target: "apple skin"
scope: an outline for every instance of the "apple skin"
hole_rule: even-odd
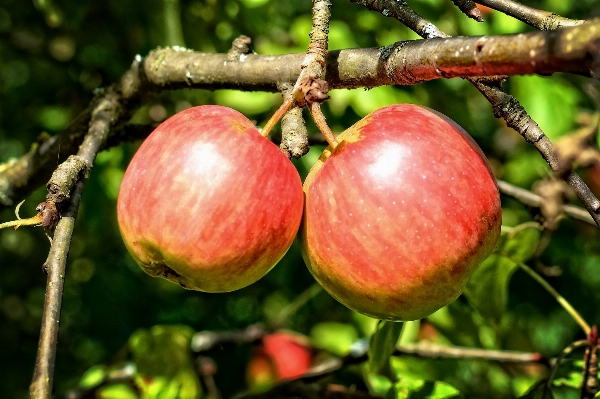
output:
[[[461,293],[468,279],[480,264],[496,247],[500,235],[501,208],[498,190],[490,168],[483,153],[469,135],[457,124],[445,116],[427,108],[405,104],[382,108],[372,113],[338,136],[339,144],[334,151],[326,149],[305,180],[305,211],[299,235],[304,260],[316,280],[338,301],[357,312],[380,319],[403,321],[423,318],[455,300]]]
[[[276,146],[260,134],[252,123],[239,112],[223,106],[198,106],[178,113],[159,125],[142,144],[126,170],[117,202],[118,222],[123,239],[132,256],[144,271],[153,276],[160,276],[177,283],[185,288],[208,292],[228,292],[250,285],[266,274],[283,256],[291,245],[299,227],[303,210],[302,182],[294,166]]]
[[[278,382],[291,379],[297,378],[305,374],[311,367],[313,360],[313,353],[308,341],[305,337],[293,333],[282,331],[267,335],[263,339],[260,345],[252,356],[247,368],[247,379],[250,386],[263,390],[270,388]]]
[[[263,345],[265,354],[273,361],[277,375],[280,380],[297,378],[303,375],[310,369],[312,361],[312,354],[309,346],[307,340],[303,340],[301,336],[297,336],[289,333],[281,332],[268,335],[263,338]]]

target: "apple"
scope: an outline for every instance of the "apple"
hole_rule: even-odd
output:
[[[275,145],[261,135],[253,124],[239,112],[223,106],[198,106],[179,112],[158,126],[142,144],[125,172],[117,204],[118,223],[126,246],[135,260],[145,272],[153,276],[160,276],[177,283],[185,288],[208,292],[228,292],[247,286],[264,276],[283,256],[289,248],[298,230],[303,210],[303,196],[301,180],[294,166]]]
[[[500,235],[501,211],[498,189],[486,158],[472,138],[457,124],[445,116],[427,108],[405,104],[385,107],[373,112],[338,136],[339,145],[335,149],[327,148],[312,168],[304,183],[305,201],[304,217],[299,234],[303,258],[314,277],[339,302],[356,311],[375,318],[400,321],[420,319],[455,300],[476,268],[496,247]]]
[[[300,335],[283,331],[266,335],[263,339],[249,362],[247,370],[247,379],[250,386],[260,389],[268,389],[280,381],[297,378],[303,375],[310,369],[313,359],[312,351],[307,339]]]
[[[308,341],[301,336],[294,334],[282,332],[266,335],[263,339],[263,346],[265,354],[273,361],[279,380],[296,378],[301,376],[307,372],[311,366],[312,360],[312,353]]]

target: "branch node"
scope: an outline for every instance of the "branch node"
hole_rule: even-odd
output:
[[[452,0],[453,2],[464,14],[478,22],[484,22],[483,17],[481,11],[472,0]]]
[[[241,35],[232,41],[232,46],[226,55],[226,62],[232,62],[241,61],[245,55],[253,53],[252,44],[251,38],[245,35]]]
[[[309,150],[308,138],[306,126],[302,114],[302,108],[297,106],[292,106],[292,108],[283,116],[281,121],[282,135],[280,149],[290,158],[299,158],[306,154]]]

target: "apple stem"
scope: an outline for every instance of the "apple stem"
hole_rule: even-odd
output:
[[[334,135],[332,131],[329,127],[327,123],[324,115],[320,107],[320,103],[316,102],[311,103],[309,108],[314,121],[317,126],[329,144],[333,151],[339,144]]]
[[[271,117],[260,132],[263,137],[267,137],[273,128],[290,108],[294,104],[295,100],[293,93],[292,95],[285,99],[284,101],[275,113]]]
[[[585,333],[587,335],[589,335],[591,329],[589,325],[570,303],[563,297],[545,280],[537,273],[523,262],[506,254],[501,254],[504,256],[514,262],[523,270],[527,273],[552,295],[556,300],[571,316],[579,325]]]

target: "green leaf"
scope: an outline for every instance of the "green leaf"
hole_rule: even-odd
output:
[[[533,256],[539,243],[541,232],[539,223],[524,223],[513,228],[506,234],[505,240],[502,240],[496,252],[500,252],[518,260],[525,262]]]
[[[71,122],[72,118],[69,109],[64,107],[56,106],[49,106],[42,109],[39,114],[39,121],[44,128],[54,131],[59,131],[63,129]]]
[[[531,258],[535,252],[540,238],[539,224],[535,223],[526,223],[512,228],[508,228],[509,232],[503,235],[495,252],[482,263],[467,284],[464,293],[469,302],[481,315],[497,324],[505,313],[508,300],[508,285],[512,276],[518,265],[508,257],[524,262]]]
[[[358,335],[356,330],[352,325],[332,322],[323,322],[315,325],[310,331],[310,335],[313,346],[317,348],[324,349],[336,355],[341,356],[347,355],[350,351],[352,344],[358,340]]]
[[[129,343],[138,372],[135,381],[144,399],[196,399],[201,397],[201,387],[195,371],[194,364],[191,354],[190,343],[194,330],[186,326],[159,326],[153,326],[150,330],[138,330],[131,337]]]
[[[484,317],[498,323],[505,312],[508,301],[508,284],[512,275],[517,267],[515,263],[504,257],[493,254],[483,262],[467,284],[464,293],[470,304]]]
[[[580,388],[583,382],[583,378],[581,370],[576,371],[571,371],[564,377],[557,378],[553,380],[553,385],[558,386],[565,386],[575,388]]]
[[[365,379],[369,388],[369,391],[373,394],[382,396],[386,394],[392,388],[392,383],[389,378],[380,375],[366,372],[365,375]]]
[[[380,321],[375,332],[371,338],[368,354],[369,356],[369,369],[375,373],[385,375],[390,375],[391,373],[389,360],[397,345],[404,323],[387,321]]]
[[[384,399],[441,399],[457,397],[461,392],[451,385],[440,381],[432,382],[427,382],[422,380],[403,378],[400,381],[396,382],[386,394]]]
[[[215,93],[215,98],[218,103],[235,109],[247,115],[256,115],[267,111],[276,106],[281,100],[281,95],[272,93],[262,92],[248,92],[233,90],[221,90]]]
[[[574,123],[577,113],[578,105],[582,100],[582,94],[573,84],[562,78],[552,78],[537,76],[520,76],[511,78],[511,88],[515,88],[512,94],[517,97],[523,106],[548,137],[552,140],[569,133],[575,128]],[[524,93],[534,89],[538,96],[524,95]],[[558,97],[560,101],[554,100]]]
[[[91,388],[96,386],[103,382],[106,376],[106,368],[103,366],[97,365],[93,366],[86,371],[80,379],[79,386],[83,388]]]
[[[519,398],[526,399],[554,399],[554,395],[550,389],[547,385],[547,380],[541,380],[534,385],[526,394]]]
[[[98,391],[97,396],[98,399],[139,399],[139,396],[135,393],[131,387],[125,384],[116,384],[105,387]]]

